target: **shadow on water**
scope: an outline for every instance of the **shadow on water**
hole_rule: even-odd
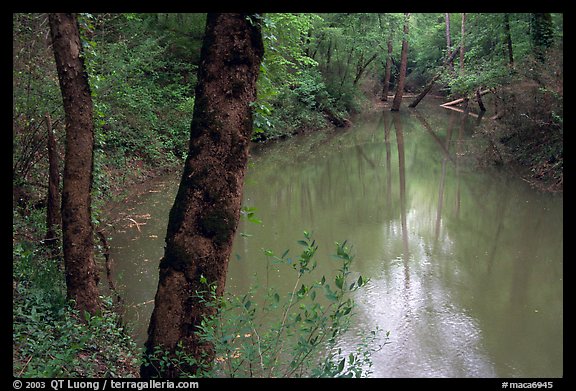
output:
[[[309,135],[254,148],[245,185],[244,204],[256,208],[263,225],[241,222],[230,262],[227,289],[233,293],[245,292],[256,274],[260,282],[289,290],[294,282],[272,269],[261,249],[268,248],[281,255],[287,248],[295,251],[303,230],[312,231],[318,244],[319,273],[330,274],[335,266],[330,259],[334,242],[346,240],[353,245],[355,271],[372,279],[367,288],[358,292],[356,321],[342,346],[353,350],[361,335],[377,327],[390,331],[390,343],[373,355],[373,377],[558,377],[563,375],[562,195],[540,193],[502,170],[478,166],[478,154],[488,147],[475,130],[482,122],[465,114],[444,110],[424,102],[416,109],[396,113],[378,112],[362,115],[350,129]],[[151,186],[151,191],[130,206],[111,242],[117,275],[127,303],[127,317],[135,322],[135,337],[143,342],[156,288],[158,261],[162,255],[167,216],[175,195],[177,176]]]

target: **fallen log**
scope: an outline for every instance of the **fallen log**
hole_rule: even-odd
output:
[[[468,98],[470,97],[463,97],[465,98],[460,98],[446,103],[439,105],[443,107],[449,106],[452,106],[463,102],[470,99]],[[489,89],[487,90],[481,91],[476,93],[476,96],[482,96],[488,93],[492,92],[493,91]]]
[[[440,105],[441,107],[452,110],[462,113],[466,113],[476,118],[480,117],[479,116],[478,114],[458,108],[450,106]]]

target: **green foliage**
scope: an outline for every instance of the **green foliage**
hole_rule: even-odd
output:
[[[265,290],[254,284],[246,294],[217,297],[215,285],[207,286],[207,291],[197,293],[198,299],[215,308],[215,314],[204,318],[198,329],[201,341],[213,345],[216,357],[214,363],[198,362],[183,352],[182,345],[174,356],[169,355],[158,347],[155,356],[161,368],[172,366],[194,365],[199,367],[198,372],[190,375],[201,377],[362,377],[370,374],[371,354],[381,348],[384,344],[378,344],[379,330],[375,330],[365,336],[354,351],[345,353],[338,343],[349,329],[354,313],[355,302],[351,297],[354,292],[365,287],[369,280],[362,276],[352,276],[351,266],[353,258],[346,243],[336,243],[335,259],[339,265],[335,277],[312,278],[317,265],[315,257],[318,247],[310,232],[304,232],[304,239],[297,242],[303,247],[301,253],[294,258],[288,256],[289,251],[285,251],[281,257],[277,256],[269,249],[264,254],[279,267],[290,268],[295,272],[294,285],[291,292],[282,292],[274,288]]]
[[[14,353],[18,359],[14,361],[14,376],[21,377],[133,377],[138,354],[135,344],[119,324],[118,315],[109,310],[100,315],[88,318],[86,322],[82,322],[78,313],[69,307],[58,307],[59,311],[55,313],[53,304],[36,291],[32,293],[21,292],[28,297],[14,307],[14,320],[13,335]]]
[[[118,315],[112,311],[111,298],[103,298],[106,308],[101,314],[92,317],[88,316],[84,318],[67,303],[63,272],[59,261],[48,258],[44,249],[30,242],[23,241],[15,244],[13,248],[13,274],[14,288],[13,311],[13,376],[18,377],[131,377],[135,375],[135,366],[139,353],[134,343],[120,322]]]
[[[192,85],[182,83],[182,74],[193,73],[192,64],[171,63],[166,60],[167,47],[163,46],[159,37],[150,34],[139,25],[128,24],[119,31],[131,34],[138,44],[134,46],[131,41],[123,40],[98,42],[99,57],[108,61],[95,64],[90,74],[95,95],[95,104],[98,117],[99,146],[105,146],[107,153],[122,159],[127,156],[134,156],[154,165],[163,160],[173,161],[184,157],[186,151],[193,104],[193,96]]]

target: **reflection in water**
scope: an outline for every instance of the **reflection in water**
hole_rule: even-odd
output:
[[[475,119],[467,115],[422,104],[416,109],[398,113],[376,113],[358,118],[354,127],[336,132],[312,134],[254,149],[245,187],[244,205],[256,207],[262,226],[241,222],[231,258],[227,289],[233,293],[245,292],[256,276],[260,283],[290,290],[294,282],[290,276],[281,276],[261,251],[268,248],[279,254],[299,251],[296,243],[305,229],[311,231],[320,247],[318,251],[318,273],[330,275],[336,267],[331,258],[334,241],[346,240],[354,245],[355,271],[372,279],[367,288],[359,292],[356,322],[342,348],[353,349],[360,337],[376,327],[390,331],[391,342],[373,356],[374,377],[555,377],[563,374],[562,217],[562,195],[541,194],[503,172],[478,168],[474,154],[487,147],[474,131]],[[125,288],[125,301],[140,305],[128,308],[129,316],[140,321],[136,332],[143,341],[156,285],[168,211],[177,187],[175,182],[150,195],[128,213],[151,216],[143,226],[116,233],[111,243],[117,271]]]
[[[400,217],[403,248],[402,260],[403,272],[403,284],[400,280],[400,272],[388,280],[373,280],[372,292],[386,292],[386,295],[369,295],[368,303],[366,315],[373,316],[375,308],[382,309],[383,317],[374,319],[371,323],[380,325],[387,321],[389,330],[395,330],[392,334],[392,343],[379,353],[378,362],[384,364],[375,368],[375,376],[416,377],[471,377],[475,376],[492,377],[497,376],[489,359],[483,352],[480,331],[474,319],[457,306],[440,281],[430,277],[434,274],[432,263],[440,232],[440,225],[449,152],[454,115],[450,117],[445,142],[441,142],[438,137],[434,137],[443,156],[434,229],[434,241],[428,244],[415,234],[409,238],[406,210],[406,174],[402,122],[398,114],[393,114],[398,151]],[[424,118],[416,112],[417,118],[432,135],[436,136]],[[417,272],[411,274],[409,264],[417,263]],[[415,251],[410,255],[409,242],[414,244]],[[392,268],[391,273],[396,274]]]

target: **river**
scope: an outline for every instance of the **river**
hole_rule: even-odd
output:
[[[398,113],[375,111],[356,118],[351,128],[299,136],[253,148],[245,183],[244,205],[255,208],[262,225],[241,221],[229,266],[227,290],[233,293],[245,292],[256,277],[278,287],[292,287],[294,280],[270,269],[263,248],[281,254],[287,249],[297,253],[303,230],[311,231],[319,246],[319,270],[330,274],[335,241],[347,240],[353,247],[354,272],[370,278],[370,283],[354,296],[357,304],[353,325],[342,344],[343,348],[353,350],[358,337],[377,327],[390,332],[389,343],[372,355],[372,377],[561,377],[563,373],[563,195],[540,192],[509,171],[487,163],[485,157],[492,146],[478,133],[479,121],[470,116],[439,108],[433,100],[422,102],[417,109],[405,109]],[[126,303],[126,318],[132,325],[134,336],[139,343],[144,342],[158,277],[158,262],[162,255],[168,214],[177,188],[178,176],[170,176],[152,181],[144,193],[127,201],[116,215],[120,219],[110,242],[115,278]]]

